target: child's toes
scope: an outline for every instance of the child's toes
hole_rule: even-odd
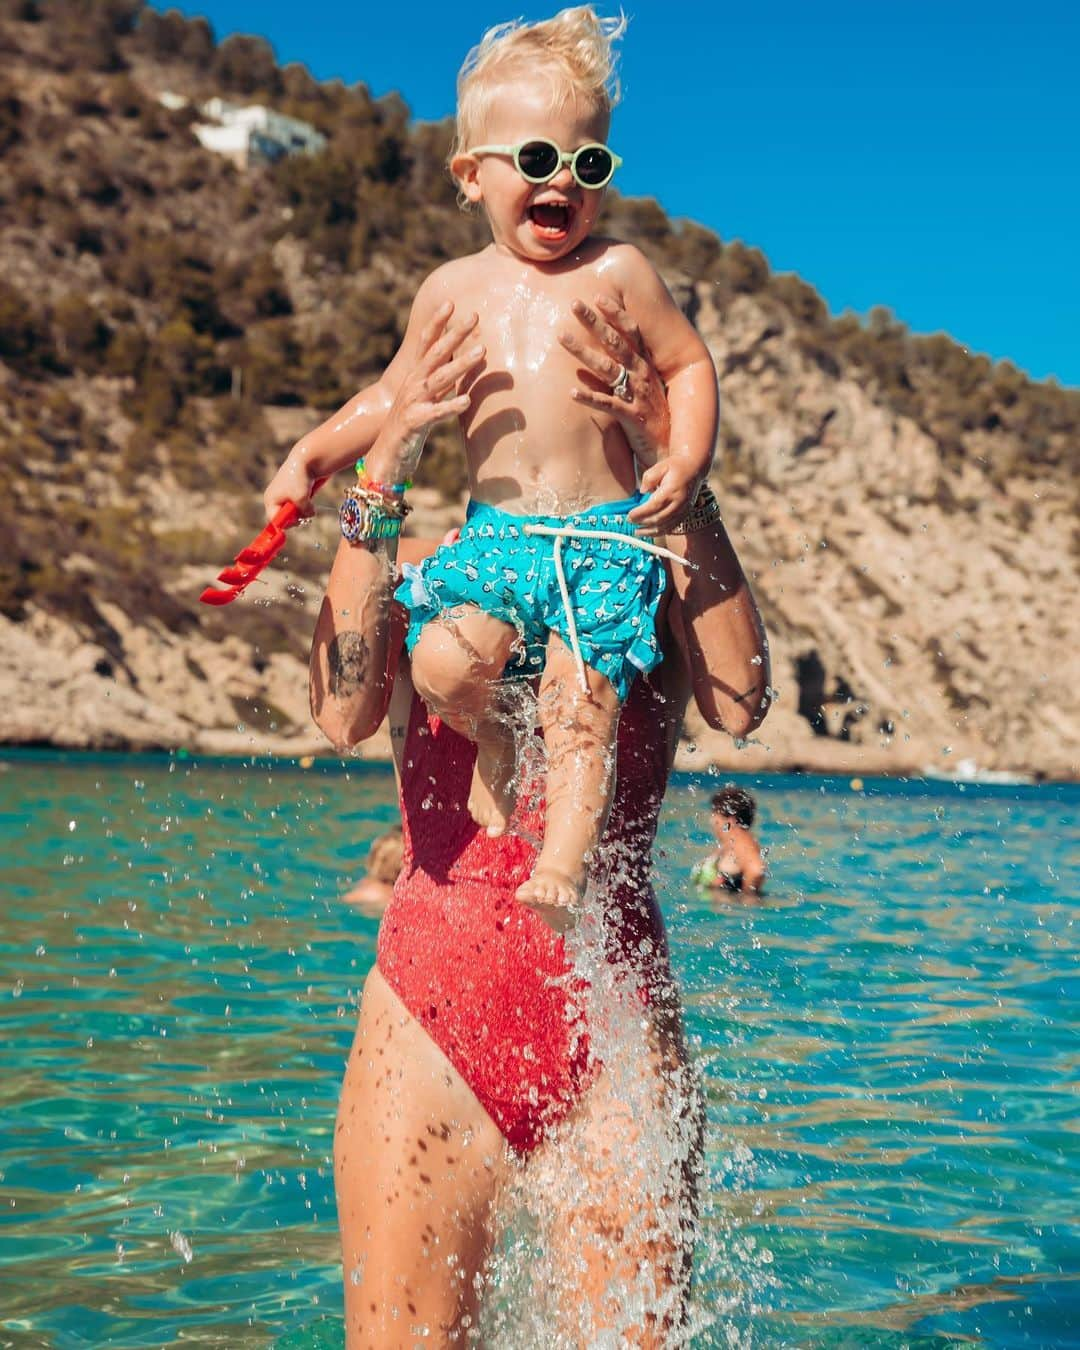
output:
[[[576,907],[580,899],[579,891],[570,878],[558,872],[539,869],[516,890],[516,899],[526,904],[558,932],[564,932],[574,924],[576,917]]]

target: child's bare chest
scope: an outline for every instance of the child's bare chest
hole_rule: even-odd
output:
[[[480,337],[487,350],[487,365],[490,370],[501,370],[526,383],[542,375],[551,365],[562,366],[567,357],[559,341],[560,333],[568,332],[575,322],[570,307],[573,297],[560,288],[539,290],[523,284],[503,287],[485,297],[478,310]]]
[[[486,371],[508,373],[521,394],[529,383],[555,371],[574,370],[575,363],[559,342],[560,335],[580,333],[580,326],[571,309],[576,300],[593,303],[599,293],[616,297],[612,287],[593,266],[584,266],[559,274],[548,274],[522,269],[473,274],[460,279],[456,308],[462,315],[474,309],[479,315],[478,337],[486,349]]]
[[[460,419],[475,493],[479,500],[533,502],[538,490],[553,491],[561,502],[615,500],[632,489],[632,480],[612,458],[609,429],[612,419],[575,400],[572,394],[584,384],[579,361],[560,343],[560,336],[581,335],[581,323],[572,310],[576,300],[593,305],[600,294],[621,301],[612,282],[591,265],[556,274],[490,269],[459,277],[460,286],[453,297],[458,314],[478,313],[477,337],[485,352],[483,364],[469,384],[470,406]]]

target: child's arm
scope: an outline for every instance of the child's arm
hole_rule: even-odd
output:
[[[660,542],[695,565],[692,569],[676,566],[672,570],[674,596],[669,614],[699,709],[711,728],[744,738],[763,721],[772,699],[768,645],[761,616],[722,521],[718,520],[690,534],[670,534]],[[661,381],[647,356],[642,354],[642,337],[635,322],[614,302],[602,296],[596,299],[595,310],[579,302],[572,307],[582,331],[562,333],[559,340],[599,382],[613,383],[620,363],[630,371],[628,402],[582,385],[572,392],[574,399],[616,417],[640,462],[665,463],[670,419]]]
[[[351,465],[370,450],[383,426],[407,372],[413,369],[420,354],[435,350],[436,343],[451,356],[476,325],[477,315],[453,321],[453,303],[446,298],[441,268],[424,282],[415,298],[403,343],[380,379],[353,397],[348,403],[294,445],[264,492],[264,505],[269,520],[286,500],[296,502],[302,516],[312,515],[311,496],[313,483]]]
[[[703,340],[673,300],[659,275],[640,251],[622,243],[611,250],[613,265],[608,275],[621,294],[623,307],[636,320],[640,335],[640,348],[658,373],[667,390],[671,424],[668,454],[647,463],[641,479],[642,490],[651,493],[650,500],[629,515],[642,533],[657,534],[677,523],[691,504],[712,463],[716,439],[718,415],[718,393],[715,367]]]

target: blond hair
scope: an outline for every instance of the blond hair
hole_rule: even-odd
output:
[[[626,18],[621,12],[617,18],[601,19],[590,4],[564,9],[550,19],[530,25],[516,20],[492,27],[469,53],[458,74],[456,132],[450,158],[467,151],[479,139],[496,89],[514,78],[543,72],[552,76],[552,108],[560,107],[571,98],[580,99],[597,114],[607,117],[620,98],[613,45],[626,29]]]
[[[403,833],[400,827],[394,827],[374,840],[369,848],[367,860],[367,875],[373,879],[386,884],[394,884],[402,867],[403,855]]]

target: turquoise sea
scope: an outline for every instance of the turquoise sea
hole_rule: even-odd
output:
[[[710,1222],[728,1227],[729,1269],[705,1262],[699,1296],[725,1310],[695,1344],[812,1347],[1080,1346],[1080,930],[1080,787],[982,787],[867,780],[862,792],[842,780],[779,776],[741,779],[756,792],[773,876],[762,902],[714,904],[689,890],[689,867],[706,850],[709,779],[677,779],[668,797],[660,838],[659,885],[709,1100]],[[330,1155],[336,1095],[361,983],[373,958],[376,922],[339,901],[371,838],[397,818],[389,769],[22,753],[0,758],[0,1347],[332,1346],[343,1340]]]

